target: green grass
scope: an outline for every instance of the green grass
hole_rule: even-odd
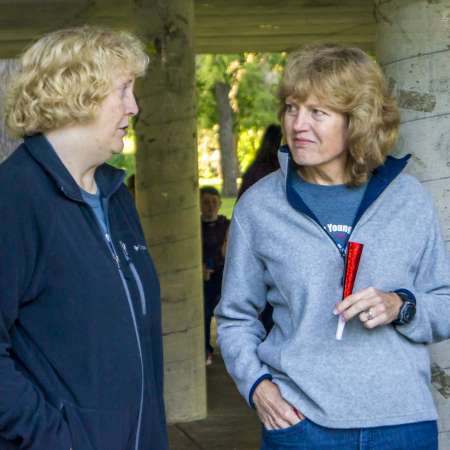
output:
[[[222,204],[220,209],[219,214],[225,215],[227,218],[231,219],[233,209],[236,199],[235,197],[223,197],[222,200]]]

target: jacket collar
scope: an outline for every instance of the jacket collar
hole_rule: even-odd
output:
[[[81,193],[80,188],[67,169],[45,136],[41,134],[37,134],[29,137],[25,137],[24,142],[26,148],[29,153],[54,181],[63,194],[72,200],[84,203]],[[107,164],[103,164],[96,169],[95,178],[102,197],[109,198],[120,187],[125,177],[125,171],[117,169]]]
[[[401,158],[395,158],[389,155],[384,164],[374,170],[368,184],[354,221],[353,226],[357,223],[363,214],[398,175],[402,172],[411,156],[412,155],[408,154]],[[286,193],[288,201],[294,208],[307,215],[319,223],[317,218],[305,203],[295,189],[294,186],[295,169],[292,163],[291,156],[287,145],[283,145],[278,152],[278,156],[281,170],[285,178],[286,186]]]

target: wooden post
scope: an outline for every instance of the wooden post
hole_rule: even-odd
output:
[[[195,72],[192,31],[193,15],[193,0],[134,0],[133,20],[135,31],[148,45],[151,60],[150,69],[145,79],[137,83],[137,96],[141,111],[136,126],[138,145],[136,165],[136,199],[149,247],[156,264],[162,287],[163,325],[165,360],[165,397],[168,420],[172,422],[189,421],[206,417],[206,393],[201,263],[201,254],[197,151],[196,147]]]
[[[448,36],[450,29],[450,0],[433,1],[425,0],[394,0],[388,1],[376,0],[375,5],[375,15],[377,19],[377,56],[388,78],[401,109],[401,120],[399,148],[403,153],[413,153],[412,162],[408,165],[409,171],[417,177],[433,195],[440,217],[445,239],[450,242],[450,209],[448,208],[450,187],[450,133],[448,125],[450,114],[450,52],[448,46]],[[450,449],[450,343],[446,341],[431,347],[433,395],[439,411],[439,448]]]

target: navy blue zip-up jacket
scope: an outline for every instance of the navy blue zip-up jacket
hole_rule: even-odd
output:
[[[0,167],[0,450],[164,450],[168,448],[163,401],[161,316],[158,278],[148,253],[139,220],[130,196],[123,183],[123,172],[104,164],[97,169],[95,177],[102,196],[110,230],[109,236],[104,236],[91,209],[83,200],[78,186],[43,135],[29,137]]]

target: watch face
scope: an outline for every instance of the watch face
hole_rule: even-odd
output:
[[[401,322],[405,324],[410,323],[413,319],[415,315],[416,311],[415,305],[411,303],[407,302],[403,306],[402,310],[403,309],[401,316]]]

